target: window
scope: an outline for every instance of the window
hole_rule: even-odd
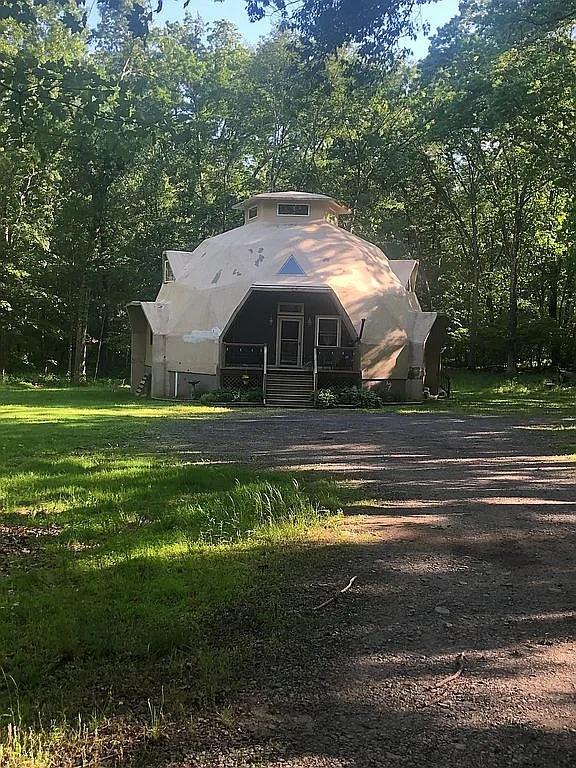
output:
[[[340,347],[340,342],[341,331],[340,324],[340,318],[336,317],[317,317],[316,338],[316,344],[320,347]]]
[[[248,209],[248,216],[247,214],[248,220],[255,219],[258,215],[258,208],[257,206],[253,206]]]
[[[300,315],[304,315],[304,305],[300,303],[278,303],[278,314]]]
[[[163,282],[166,283],[175,281],[175,277],[170,263],[167,256],[164,256],[163,267]]]
[[[309,204],[292,204],[282,203],[277,205],[277,215],[304,216],[309,216]]]

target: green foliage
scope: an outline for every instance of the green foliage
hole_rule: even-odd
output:
[[[395,36],[405,3],[360,3],[352,17],[344,3],[329,8],[313,0],[295,8],[300,35],[278,31],[251,49],[228,22],[208,26],[192,18],[164,26],[150,26],[148,4],[101,2],[98,29],[85,31],[82,8],[67,0],[11,3],[0,21],[0,371],[69,375],[78,380],[94,374],[127,376],[128,332],[124,306],[131,298],[154,299],[160,279],[160,253],[167,248],[191,249],[205,238],[241,223],[233,204],[247,195],[267,189],[301,188],[333,195],[350,205],[354,214],[343,225],[382,246],[391,258],[418,258],[422,266],[419,293],[424,309],[440,309],[454,320],[450,358],[465,365],[576,365],[576,250],[573,177],[576,115],[576,45],[571,31],[572,4],[468,0],[458,15],[435,36],[428,57],[416,66],[385,67],[377,56]],[[317,54],[347,41],[374,48],[374,57],[359,56],[357,46],[333,56]],[[318,45],[313,67],[306,34],[312,34]],[[251,3],[251,12],[258,13],[266,3]]]
[[[0,519],[13,533],[14,546],[2,552],[3,579],[0,588],[0,661],[5,685],[0,687],[1,725],[17,716],[15,701],[25,725],[39,717],[45,724],[67,712],[72,717],[90,715],[95,697],[101,709],[123,711],[124,700],[136,711],[163,688],[167,709],[213,700],[233,683],[243,652],[218,643],[209,630],[215,616],[240,604],[247,593],[272,579],[273,569],[260,570],[261,563],[272,563],[275,551],[301,539],[338,504],[329,486],[316,483],[313,494],[289,476],[200,461],[186,461],[150,451],[158,420],[212,418],[218,413],[200,405],[136,401],[125,392],[96,387],[59,389],[13,386],[0,388]],[[181,684],[183,675],[187,681],[184,699]]]
[[[338,406],[338,398],[334,390],[329,388],[317,390],[316,397],[316,405],[321,408],[330,408]]]
[[[352,406],[373,409],[381,408],[385,402],[385,398],[379,393],[371,389],[354,386],[342,388],[329,388],[319,390],[317,394],[317,405],[322,408],[331,408],[341,406]]]
[[[557,379],[551,381],[547,375],[527,372],[519,373],[513,377],[507,376],[501,372],[473,372],[462,370],[450,371],[452,383],[451,399],[433,402],[427,401],[425,408],[437,412],[460,413],[509,417],[518,416],[528,416],[540,419],[545,418],[564,418],[570,421],[576,406],[576,393],[573,388],[559,386]],[[568,422],[562,429],[567,438],[571,433],[573,447],[575,428]],[[422,410],[422,405],[415,409],[399,406],[401,410],[407,412]],[[550,425],[551,432],[560,428]]]
[[[203,394],[199,398],[201,403],[206,405],[210,404],[243,402],[260,403],[263,399],[263,394],[261,389],[253,388],[241,388],[237,389],[219,389],[210,391]]]

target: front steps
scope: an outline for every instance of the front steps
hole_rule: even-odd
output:
[[[299,369],[286,369],[268,369],[267,376],[265,398],[266,405],[276,407],[309,408],[314,407],[314,380],[312,372]]]
[[[151,378],[151,373],[146,373],[142,378],[139,383],[135,390],[135,397],[147,397],[149,394]]]

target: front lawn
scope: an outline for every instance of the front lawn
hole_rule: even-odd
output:
[[[101,388],[38,389],[26,387],[1,387],[0,392],[0,709],[5,761],[18,765],[14,743],[8,749],[8,724],[41,727],[49,735],[54,726],[113,715],[149,719],[152,707],[167,712],[217,700],[238,678],[248,647],[231,645],[221,633],[221,615],[272,586],[278,576],[274,555],[325,521],[327,508],[338,506],[328,485],[316,485],[314,497],[289,476],[187,459],[154,450],[157,426],[164,418],[218,419],[223,409],[135,400],[125,390],[114,392]]]

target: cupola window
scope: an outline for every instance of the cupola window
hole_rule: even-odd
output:
[[[249,208],[248,209],[248,216],[247,214],[248,220],[255,219],[258,215],[258,208],[257,206],[253,206]]]
[[[309,216],[309,204],[296,204],[280,203],[277,207],[277,216]]]

